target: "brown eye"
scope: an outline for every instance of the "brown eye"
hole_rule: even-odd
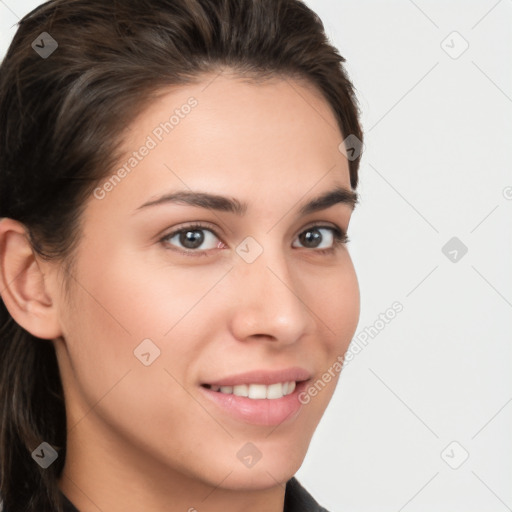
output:
[[[162,243],[176,247],[177,250],[183,249],[185,250],[180,252],[200,252],[216,248],[219,246],[219,240],[216,234],[211,229],[201,225],[190,225],[174,231],[161,239]]]
[[[330,226],[312,226],[303,231],[298,237],[298,239],[303,247],[313,249],[322,249],[319,252],[334,250],[337,246],[348,242],[348,239],[345,233],[336,227]]]
[[[190,226],[185,226],[166,235],[161,239],[162,243],[183,254],[196,256],[201,255],[207,255],[207,251],[212,249],[219,248],[222,243],[212,229],[200,224],[195,224]],[[331,226],[312,226],[301,232],[297,238],[303,248],[311,249],[319,253],[327,253],[334,252],[339,246],[348,242],[348,238],[344,231],[337,227]]]

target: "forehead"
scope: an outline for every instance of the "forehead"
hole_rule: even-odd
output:
[[[246,201],[264,203],[286,195],[297,198],[304,196],[311,189],[312,196],[332,187],[333,183],[350,189],[350,183],[347,158],[337,149],[343,139],[335,117],[330,106],[317,89],[307,83],[289,78],[274,78],[261,82],[251,82],[232,75],[206,75],[199,82],[162,91],[130,125],[123,143],[124,154],[109,176],[124,168],[122,180],[110,180],[116,183],[109,189],[108,200],[130,204],[142,198],[146,201],[158,195],[178,188],[228,194]]]

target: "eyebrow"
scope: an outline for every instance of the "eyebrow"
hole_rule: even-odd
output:
[[[240,201],[235,198],[202,192],[194,191],[187,191],[183,190],[170,193],[149,201],[138,207],[136,211],[149,207],[169,203],[184,204],[202,208],[231,213],[241,216],[245,214],[248,208],[248,204]],[[313,198],[301,207],[299,212],[302,216],[326,209],[336,204],[346,204],[353,210],[358,201],[358,193],[340,186],[338,186],[333,189],[323,193]]]

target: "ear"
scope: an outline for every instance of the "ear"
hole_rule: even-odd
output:
[[[48,290],[48,283],[45,283],[45,277],[35,253],[30,243],[25,226],[21,223],[9,218],[1,218],[0,223],[0,293],[6,307],[16,323],[36,337],[44,339],[53,339],[62,335],[56,309]]]

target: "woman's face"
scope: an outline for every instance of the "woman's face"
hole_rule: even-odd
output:
[[[348,161],[338,147],[343,139],[332,111],[316,90],[292,80],[275,80],[256,85],[227,75],[210,75],[200,83],[169,90],[131,124],[124,146],[126,154],[89,199],[82,218],[83,230],[70,280],[70,295],[55,285],[63,337],[55,341],[65,391],[68,419],[67,472],[86,464],[98,476],[114,466],[126,480],[134,470],[148,475],[158,467],[158,478],[175,476],[229,489],[261,489],[289,479],[301,465],[314,431],[334,391],[339,374],[331,370],[345,352],[355,330],[359,314],[359,292],[355,272],[346,245],[336,243],[336,230],[347,231],[353,207],[345,194],[305,210],[305,204],[339,187],[350,191]],[[321,379],[321,389],[303,406],[297,395]],[[171,200],[172,193],[220,195],[215,199]],[[309,380],[283,398],[262,398],[262,392],[277,397],[290,390],[278,383]],[[220,391],[207,387],[217,383],[228,387]],[[232,395],[246,391],[254,398]],[[330,380],[321,376],[331,368]]]

